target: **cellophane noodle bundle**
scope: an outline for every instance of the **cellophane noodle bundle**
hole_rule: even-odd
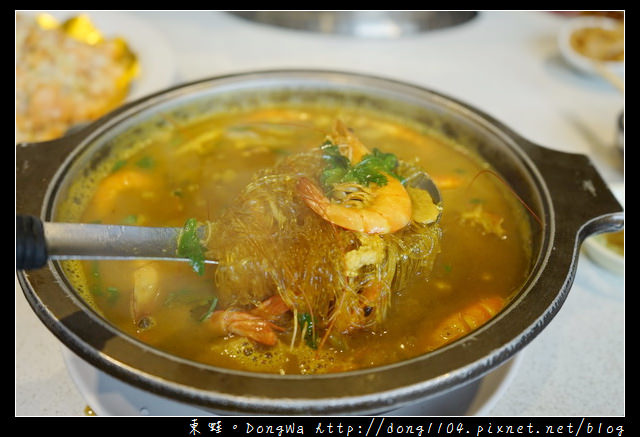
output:
[[[211,238],[208,242],[208,256],[218,260],[215,279],[220,308],[250,308],[278,293],[295,314],[307,314],[314,322],[315,335],[320,336],[328,330],[345,333],[358,328],[370,328],[383,321],[394,294],[401,291],[409,279],[429,272],[440,249],[441,230],[437,223],[427,225],[414,222],[394,233],[369,236],[341,228],[327,221],[311,210],[296,192],[296,181],[303,176],[316,180],[324,165],[319,150],[286,156],[274,167],[257,173],[234,202],[212,226]],[[360,266],[356,274],[348,275],[345,270],[345,254],[357,249],[370,238],[381,239],[383,251],[382,262]],[[374,284],[380,287],[373,304],[363,297],[363,289]],[[420,170],[403,162],[398,167],[399,177]],[[370,317],[363,316],[363,310],[366,306],[375,308]]]

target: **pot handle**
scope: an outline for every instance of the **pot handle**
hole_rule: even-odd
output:
[[[50,141],[33,143],[16,143],[16,212],[20,214],[28,214],[36,216],[40,216],[43,201],[49,184],[56,172],[77,144],[82,134],[81,132]]]
[[[48,257],[48,252],[45,239],[43,223],[40,219],[34,216],[26,215],[16,215],[16,270],[32,269],[42,267],[46,264]]]
[[[588,236],[595,234],[618,231],[624,229],[624,210],[590,160],[586,155],[563,152],[546,148],[524,140],[522,144],[534,162],[547,184],[548,189],[553,191],[549,193],[554,205],[554,210],[557,215],[555,221],[567,229],[576,230],[579,244]]]

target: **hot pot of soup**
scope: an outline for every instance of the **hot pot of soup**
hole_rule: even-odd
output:
[[[68,348],[101,370],[150,392],[219,412],[274,414],[368,414],[384,412],[466,384],[505,362],[533,339],[560,309],[572,284],[579,246],[587,235],[622,229],[622,210],[586,156],[548,150],[526,140],[483,112],[431,90],[380,78],[330,71],[270,71],[223,76],[176,87],[125,106],[79,132],[52,142],[17,145],[16,212],[38,216],[45,221],[180,227],[189,262],[146,260],[51,260],[45,268],[17,271],[24,294],[41,320]],[[440,191],[437,199],[411,180],[426,171]],[[204,236],[192,232],[198,226],[208,229]]]

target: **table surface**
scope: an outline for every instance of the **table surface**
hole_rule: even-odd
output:
[[[289,68],[315,68],[343,70],[379,75],[420,85],[464,101],[491,115],[533,142],[553,149],[587,154],[607,182],[612,184],[624,182],[624,161],[615,147],[616,119],[623,109],[624,96],[604,79],[579,74],[563,62],[555,38],[567,17],[547,12],[484,12],[466,25],[395,39],[363,39],[294,31],[252,23],[221,12],[193,11],[184,12],[138,11],[121,13],[146,23],[164,37],[158,44],[167,44],[172,56],[155,62],[174,70],[173,84],[219,75],[250,70]],[[493,416],[621,416],[625,415],[624,278],[601,267],[581,252],[574,283],[566,301],[556,317],[522,352],[523,356],[508,386],[486,414]],[[15,412],[16,416],[82,416],[87,402],[72,381],[62,356],[61,345],[34,314],[16,282],[16,308]]]

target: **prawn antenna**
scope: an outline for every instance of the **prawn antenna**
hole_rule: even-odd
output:
[[[543,225],[542,221],[539,217],[532,209],[515,191],[502,177],[495,172],[489,169],[483,169],[476,174],[470,182],[467,188],[468,190],[480,175],[485,174],[489,174],[493,176],[501,182],[512,194],[527,210],[533,217],[542,229]]]

